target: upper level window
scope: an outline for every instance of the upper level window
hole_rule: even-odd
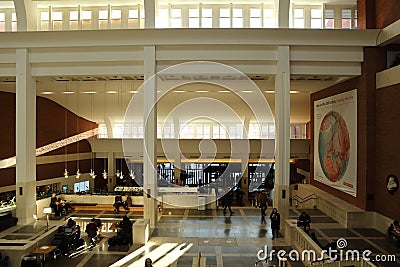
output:
[[[140,27],[139,22],[139,10],[137,9],[130,9],[128,12],[128,27],[131,28],[138,28]]]
[[[13,32],[17,31],[17,18],[16,13],[12,13],[12,30]]]
[[[108,27],[108,10],[99,10],[99,29],[107,29]]]
[[[219,27],[222,28],[229,28],[231,27],[230,10],[229,8],[221,8],[220,10],[220,14]]]
[[[0,32],[4,32],[5,30],[5,13],[0,13]]]
[[[235,28],[243,28],[243,9],[239,8],[233,8],[232,15],[233,13],[232,23],[232,27]]]
[[[263,10],[263,27],[266,28],[274,28],[275,26],[274,17],[274,13],[272,8],[267,8]]]
[[[295,8],[293,11],[293,18],[294,16],[293,24],[294,28],[303,28],[305,27],[304,10],[303,8]]]
[[[111,28],[121,28],[122,11],[119,9],[115,9],[111,10]]]
[[[259,8],[250,8],[250,28],[261,28],[261,9]]]
[[[78,11],[70,11],[69,24],[70,31],[71,30],[77,30],[79,27],[79,16]]]
[[[213,14],[213,10],[210,8],[204,8],[202,9],[201,20],[201,27],[204,28],[212,28],[213,26],[212,20]]]
[[[329,29],[334,29],[335,26],[334,11],[333,9],[325,9],[325,15],[324,28]]]
[[[344,29],[351,29],[351,9],[342,9],[341,16],[341,28]]]
[[[319,29],[322,28],[322,10],[320,9],[311,9],[311,28],[315,29]]]
[[[180,8],[172,8],[171,10],[170,27],[173,28],[181,28],[182,26],[182,9]]]
[[[57,12],[52,12],[52,16],[53,30],[61,30],[64,28],[62,27],[63,21],[63,12],[61,11],[55,11]]]
[[[199,20],[199,9],[195,8],[189,8],[189,21],[188,19],[189,24],[189,28],[199,28],[200,25]]]
[[[82,11],[81,15],[82,25],[82,29],[84,30],[93,28],[92,27],[92,11],[88,10],[84,10],[86,11]]]
[[[169,13],[167,8],[162,8],[158,10],[158,17],[156,21],[156,27],[161,28],[168,28],[169,26],[168,19],[169,21]]]
[[[40,26],[41,30],[49,30],[49,12],[47,11],[42,11],[44,12],[40,12],[41,22],[40,21]]]

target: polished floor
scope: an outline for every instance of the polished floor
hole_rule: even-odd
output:
[[[145,247],[124,245],[109,247],[107,241],[114,233],[102,232],[96,246],[92,249],[86,247],[74,254],[66,256],[60,256],[56,258],[47,257],[46,266],[68,267],[73,266],[109,266],[122,259],[126,259],[126,255],[131,255],[131,258],[120,264],[120,266],[144,266],[143,262],[146,257],[153,258],[154,266],[164,267],[169,266],[190,267],[200,252],[207,266],[237,266],[241,267],[254,266],[257,258],[257,252],[267,246],[269,250],[273,249],[277,250],[282,249],[289,251],[291,247],[282,238],[272,239],[269,219],[264,223],[260,220],[260,209],[243,207],[245,208],[233,208],[234,214],[226,217],[221,210],[210,210],[202,211],[185,209],[163,210],[157,227],[154,231],[149,242]],[[317,236],[323,246],[339,238],[345,238],[348,242],[348,249],[370,249],[374,254],[392,254],[397,256],[397,262],[376,264],[385,267],[400,266],[400,251],[393,243],[386,240],[383,234],[373,229],[346,229],[331,218],[318,210],[306,210],[312,217],[312,230]],[[134,212],[115,214],[109,211],[78,211],[68,216],[91,218],[120,218],[126,214],[133,220],[143,217],[141,213]],[[0,237],[11,241],[25,239],[34,240],[36,234],[40,234],[44,226],[39,224],[38,226],[26,226]],[[290,218],[297,218],[302,210],[290,210]],[[292,267],[305,266],[300,262],[291,262]],[[82,232],[82,236],[88,244],[87,235]],[[275,258],[268,265],[277,264]],[[58,223],[63,223],[63,217]]]

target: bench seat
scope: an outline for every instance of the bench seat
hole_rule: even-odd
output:
[[[114,206],[111,204],[98,204],[94,205],[88,204],[90,205],[84,205],[80,204],[80,205],[71,204],[72,207],[76,210],[97,210],[114,211]],[[129,207],[129,211],[143,211],[143,206],[135,206],[133,207]],[[124,211],[123,207],[120,207],[120,211]]]

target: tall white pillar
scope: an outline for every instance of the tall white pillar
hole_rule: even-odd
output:
[[[108,192],[112,192],[116,183],[116,177],[115,179],[116,170],[116,166],[115,157],[113,152],[108,152],[107,157],[108,167],[108,171],[107,169],[108,175],[107,188]]]
[[[143,157],[144,177],[144,218],[150,220],[150,227],[155,228],[157,224],[157,200],[155,199],[158,193],[157,192],[157,114],[156,105],[157,95],[156,80],[153,76],[156,71],[155,46],[145,46],[144,49],[144,107],[144,128],[145,132],[144,137],[144,153]]]
[[[278,28],[289,28],[289,21],[290,15],[289,17],[290,7],[290,0],[277,0],[278,12]]]
[[[156,0],[146,0],[144,1],[145,19],[145,26],[146,30],[147,28],[152,29],[150,28],[155,28],[155,24],[156,4]]]
[[[274,205],[280,213],[283,219],[287,219],[289,214],[289,194],[290,172],[290,69],[289,46],[280,46],[278,49],[277,73],[275,79],[275,125],[276,129],[275,150],[275,174]]]
[[[17,205],[16,214],[18,218],[18,224],[28,224],[34,221],[33,214],[36,214],[36,156],[35,152],[36,148],[36,85],[31,73],[31,66],[29,62],[29,51],[26,49],[17,49],[16,52],[16,199]]]
[[[17,27],[18,27],[18,31],[36,31],[37,29],[37,13],[38,15],[36,3],[32,0],[14,0],[14,5],[17,17],[18,22]]]

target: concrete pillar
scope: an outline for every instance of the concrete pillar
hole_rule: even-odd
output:
[[[40,12],[37,12],[37,8],[36,4],[37,3],[32,0],[14,0],[14,5],[17,17],[18,22],[17,27],[18,25],[18,31],[36,31],[37,29],[37,14]]]
[[[277,0],[278,12],[278,28],[289,28],[289,20],[290,4],[290,0]]]
[[[155,46],[145,46],[144,49],[144,97],[144,155],[143,154],[144,180],[144,219],[150,219],[150,227],[154,229],[157,224],[157,202],[156,198],[158,193],[157,190],[157,112],[156,108],[157,92],[156,80],[153,76],[156,70],[155,50]]]
[[[108,192],[112,192],[116,183],[115,177],[116,169],[116,164],[114,154],[113,152],[108,152],[107,156],[108,162],[108,168],[107,173],[108,171],[108,177],[107,186]]]
[[[276,162],[275,167],[274,207],[277,208],[283,219],[287,219],[289,215],[289,193],[290,171],[290,69],[289,46],[280,46],[278,49],[277,73],[275,79],[275,125],[276,129],[275,150],[275,158]]]
[[[156,4],[156,0],[148,0],[144,1],[145,19],[145,28],[155,28],[155,16]]]
[[[28,224],[34,221],[33,216],[36,212],[36,123],[36,84],[31,73],[31,65],[29,62],[29,51],[26,49],[17,49],[16,52],[16,201],[17,205],[16,214],[18,218],[18,224]]]

